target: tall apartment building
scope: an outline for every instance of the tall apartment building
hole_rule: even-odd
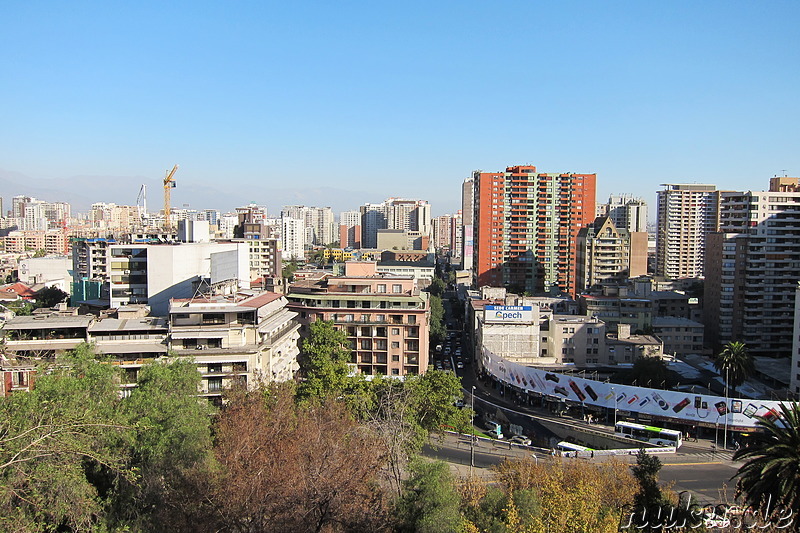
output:
[[[647,274],[647,242],[648,234],[644,232],[630,232],[625,229],[618,229],[609,215],[598,219],[592,224],[579,230],[576,251],[576,288],[579,293],[590,287],[607,283],[621,283],[629,278]]]
[[[704,317],[708,339],[715,347],[731,341],[741,341],[747,344],[751,354],[778,357],[789,357],[792,349],[792,335],[797,282],[800,276],[800,191],[789,192],[775,184],[776,191],[746,192],[721,192],[719,202],[719,231],[709,234],[707,241],[706,276],[704,287]]]
[[[434,218],[432,222],[434,246],[438,249],[447,248],[445,249],[453,250],[454,242],[453,238],[454,234],[455,219],[454,215],[446,214],[438,217]]]
[[[75,280],[84,279],[96,281],[108,281],[108,254],[109,246],[117,243],[113,239],[97,238],[74,238],[72,241],[72,252],[74,275]]]
[[[474,181],[473,177],[468,177],[462,184],[462,210],[461,252],[460,253],[462,270],[470,271],[473,267],[474,253]]]
[[[796,395],[800,395],[800,282],[798,282],[795,294],[795,307],[794,312],[793,341],[790,374],[790,390]]]
[[[398,376],[424,373],[428,367],[429,305],[428,295],[417,288],[414,277],[378,274],[375,262],[348,261],[344,265],[344,276],[298,281],[289,287],[287,295],[291,309],[300,314],[301,334],[307,334],[309,324],[317,319],[332,320],[336,328],[346,332],[352,353],[352,363],[362,374],[373,375],[377,374]]]
[[[310,207],[299,205],[293,206],[284,206],[281,213],[281,218],[290,218],[303,221],[306,232],[305,240],[307,245],[312,246],[324,246],[332,243],[336,241],[337,235],[335,228],[335,222],[333,213],[331,207]]]
[[[430,235],[431,231],[430,218],[431,218],[430,205],[426,200],[412,200],[396,198],[390,198],[379,204],[365,204],[359,209],[363,219],[361,224],[362,234],[362,248],[377,248],[377,231],[382,229],[397,230],[405,230],[411,232],[418,232],[423,235]]]
[[[361,248],[361,213],[357,211],[346,211],[340,213],[339,222],[339,240],[341,248],[351,248],[356,249]]]
[[[704,277],[704,257],[706,242],[706,235],[716,229],[718,210],[718,195],[715,185],[687,184],[663,184],[664,189],[658,192],[656,255],[656,275],[663,276],[672,279]]]
[[[535,166],[512,166],[502,172],[490,173],[478,171],[473,172],[474,190],[474,276],[478,286],[510,286],[520,291],[576,294],[576,246],[578,231],[595,219],[596,174],[550,173],[538,173]]]
[[[286,260],[296,259],[303,260],[305,257],[306,237],[305,224],[303,220],[285,217],[281,219],[282,223],[282,258]]]
[[[610,195],[608,202],[597,206],[597,216],[608,216],[613,222],[616,228],[626,230],[629,232],[647,232],[648,218],[647,204],[644,199],[635,197],[629,194],[623,194],[619,195]]]

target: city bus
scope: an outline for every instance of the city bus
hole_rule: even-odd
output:
[[[594,450],[591,448],[569,442],[565,441],[561,441],[556,445],[556,449],[562,452],[590,452]]]
[[[667,429],[627,422],[618,422],[615,426],[615,433],[623,437],[651,443],[660,446],[672,446],[679,448],[682,444],[682,435],[680,431]]]

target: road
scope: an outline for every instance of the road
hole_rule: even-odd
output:
[[[465,403],[469,406],[472,399],[470,393],[475,386],[475,409],[483,411],[500,408],[511,423],[522,425],[540,445],[548,446],[547,441],[554,433],[538,423],[537,419],[568,424],[572,428],[584,428],[588,431],[600,431],[613,434],[613,427],[600,424],[589,425],[579,419],[558,417],[546,409],[520,405],[510,400],[501,389],[495,389],[479,380],[475,373],[476,364],[468,342],[464,342],[463,333],[456,330],[448,299],[453,294],[447,292],[442,296],[449,332],[455,338],[446,340],[444,348],[450,348],[449,354],[434,354],[434,360],[449,360],[451,366],[461,379],[465,394]],[[739,464],[730,462],[730,453],[720,452],[710,441],[685,443],[676,455],[660,456],[663,466],[659,477],[661,484],[671,484],[672,490],[679,492],[689,490],[703,503],[733,501],[735,482],[729,480],[737,471]],[[446,445],[437,449],[426,448],[425,454],[458,464],[469,465],[469,440],[462,442],[447,440]],[[507,457],[502,450],[507,448],[507,444],[479,444],[475,451],[475,467],[482,468],[497,464]],[[458,346],[462,352],[461,357],[455,356]],[[542,458],[548,460],[547,454],[542,454]],[[459,359],[462,367],[458,368]]]

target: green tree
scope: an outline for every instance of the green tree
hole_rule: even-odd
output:
[[[347,348],[348,341],[346,333],[335,328],[333,321],[318,320],[310,324],[309,337],[303,340],[300,355],[298,359],[302,380],[298,387],[297,394],[302,399],[314,397],[323,398],[333,393],[338,394],[346,389],[350,372],[351,351]]]
[[[444,292],[446,288],[445,282],[441,278],[435,277],[432,282],[426,289],[430,294],[434,296],[441,297]]]
[[[777,419],[759,417],[757,424],[761,431],[754,433],[740,450],[734,453],[733,460],[746,460],[737,473],[737,494],[743,497],[746,503],[756,509],[774,508],[779,505],[787,506],[796,518],[800,512],[800,407],[796,402],[790,405],[782,404],[780,410],[781,417]]]
[[[636,358],[630,371],[629,376],[630,383],[635,381],[639,386],[648,386],[659,387],[667,378],[667,365],[662,359],[658,357],[641,356]]]
[[[429,341],[432,346],[443,342],[446,335],[446,329],[444,323],[444,310],[441,299],[438,296],[430,295],[430,314],[429,337]]]
[[[43,249],[37,249],[34,254],[33,257],[34,258],[38,258],[45,257],[47,254],[45,250]]]
[[[64,302],[69,298],[69,294],[54,286],[50,286],[43,289],[36,293],[35,297],[36,301],[35,308],[49,308],[53,307],[59,303]]]
[[[721,376],[725,378],[728,385],[733,391],[744,382],[748,375],[752,375],[755,369],[752,357],[748,352],[746,345],[742,342],[735,341],[728,343],[722,351],[715,358],[714,365]]]
[[[403,495],[397,504],[398,530],[404,532],[433,533],[454,533],[458,531],[461,523],[460,504],[460,496],[456,490],[454,480],[448,464],[440,461],[430,462],[420,459],[415,459],[409,463],[410,477],[404,483]]]
[[[116,483],[124,479],[134,480],[134,473],[128,466],[128,442],[132,431],[122,422],[117,408],[119,403],[117,369],[96,360],[91,345],[84,344],[58,360],[58,364],[39,369],[33,391],[0,398],[0,529],[7,531],[88,531],[100,527],[106,520],[108,499],[114,492]]]
[[[291,261],[284,263],[281,274],[283,278],[289,282],[294,281],[294,274],[299,268],[298,262],[296,258],[292,257]]]
[[[171,517],[170,512],[186,502],[185,492],[191,485],[189,478],[196,475],[209,475],[205,469],[211,458],[211,416],[214,410],[206,400],[197,396],[201,377],[193,360],[177,359],[170,362],[155,362],[144,365],[139,372],[136,387],[122,405],[127,421],[136,431],[131,447],[132,451],[132,465],[140,474],[139,483],[126,485],[116,505],[116,516],[122,522],[147,530],[158,529],[158,524]]]
[[[471,412],[466,409],[460,409],[455,406],[455,401],[463,395],[460,378],[455,373],[435,370],[430,370],[424,374],[407,377],[405,385],[410,391],[409,399],[413,408],[416,421],[420,427],[427,431],[441,431],[444,426],[449,426],[461,431],[469,429],[471,418]]]

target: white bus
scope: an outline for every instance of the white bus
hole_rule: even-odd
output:
[[[572,452],[570,451],[581,452],[585,451],[590,452],[594,449],[587,447],[565,441],[561,441],[556,445],[556,449],[562,452]]]
[[[672,446],[679,448],[682,444],[682,435],[680,431],[666,429],[627,422],[618,422],[615,426],[615,433],[623,437],[651,443],[660,446]]]

